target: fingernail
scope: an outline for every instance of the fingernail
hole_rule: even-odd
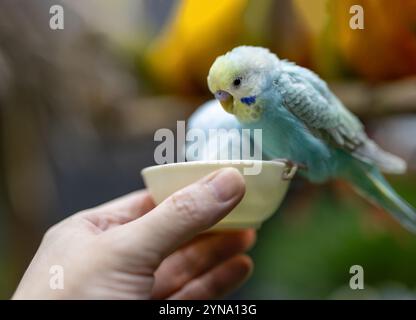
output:
[[[212,188],[214,194],[218,201],[225,202],[230,200],[238,196],[243,196],[245,188],[244,180],[242,176],[237,169],[233,168],[225,168],[220,170],[208,181],[208,185]]]

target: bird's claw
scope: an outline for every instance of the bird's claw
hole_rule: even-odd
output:
[[[307,166],[305,164],[301,164],[293,162],[292,160],[286,159],[274,159],[271,161],[282,162],[286,165],[286,170],[283,172],[282,177],[283,180],[291,180],[295,174],[298,168],[299,169],[307,170]]]

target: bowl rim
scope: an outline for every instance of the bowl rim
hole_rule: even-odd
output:
[[[141,170],[142,174],[146,172],[157,170],[162,168],[175,167],[193,166],[198,165],[220,165],[222,166],[228,164],[231,166],[242,165],[250,165],[254,163],[262,163],[262,165],[275,166],[284,168],[287,167],[286,163],[282,161],[278,160],[196,160],[198,161],[193,161],[177,162],[158,165],[149,166]]]

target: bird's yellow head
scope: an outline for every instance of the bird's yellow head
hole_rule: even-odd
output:
[[[257,103],[259,95],[271,84],[270,75],[270,70],[276,70],[279,62],[278,58],[267,49],[261,47],[245,46],[240,46],[217,58],[211,67],[208,76],[208,86],[210,90],[226,111],[233,114],[242,121],[250,122],[259,118],[262,111],[260,105]]]

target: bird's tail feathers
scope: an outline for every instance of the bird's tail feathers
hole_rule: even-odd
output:
[[[406,162],[401,158],[386,151],[380,148],[377,144],[370,140],[362,145],[353,152],[355,158],[368,163],[374,163],[382,172],[392,174],[402,174],[406,172],[407,166]]]
[[[370,200],[378,206],[386,210],[407,229],[416,234],[416,210],[399,195],[395,191],[375,166],[371,168],[364,164],[355,162],[348,175],[345,178],[351,182],[358,193],[362,194],[365,198]]]

